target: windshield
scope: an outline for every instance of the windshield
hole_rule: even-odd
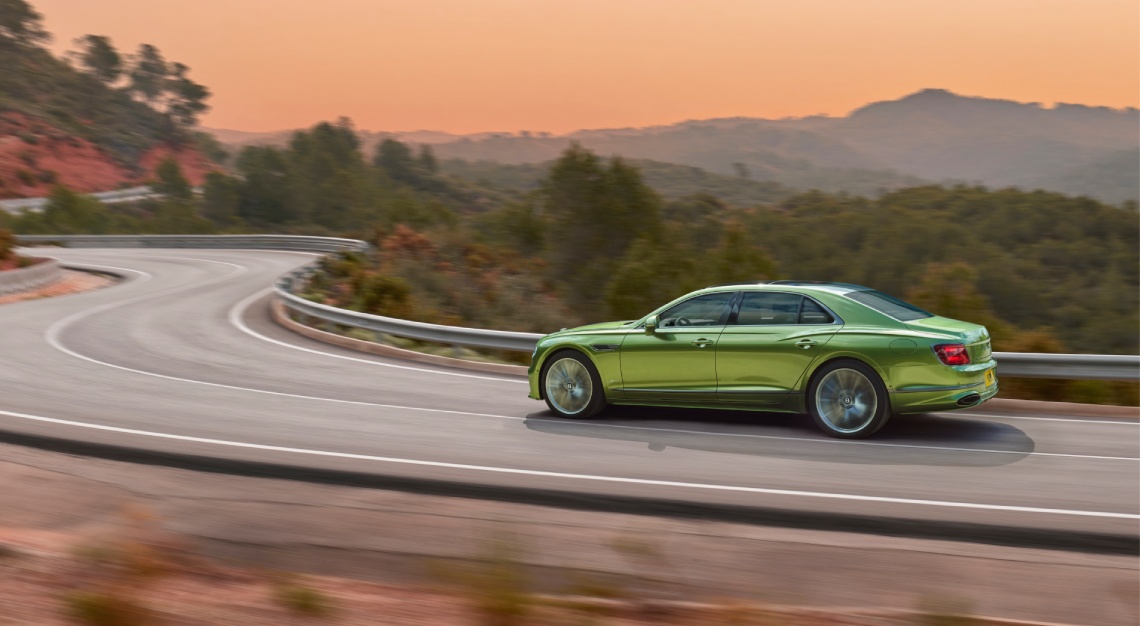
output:
[[[905,322],[931,317],[933,314],[892,296],[873,290],[851,291],[843,295],[898,320]]]

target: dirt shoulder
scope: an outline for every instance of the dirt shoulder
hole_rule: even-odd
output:
[[[0,613],[19,623],[66,623],[69,594],[138,588],[138,601],[158,613],[165,624],[233,623],[276,624],[318,619],[289,603],[322,602],[332,608],[327,623],[454,624],[923,624],[907,612],[931,602],[1003,618],[1059,623],[1134,624],[1137,618],[1138,565],[1134,556],[1110,556],[656,518],[579,511],[205,473],[69,456],[0,444],[0,553]],[[172,573],[138,581],[119,560],[123,554],[144,555]],[[479,606],[490,599],[492,613],[521,602],[535,612],[520,621],[479,621]],[[588,602],[555,608],[531,595],[589,595]]]
[[[64,269],[60,279],[46,285],[33,289],[4,295],[0,295],[0,304],[6,304],[10,303],[76,293],[105,287],[114,283],[115,279],[107,275]]]

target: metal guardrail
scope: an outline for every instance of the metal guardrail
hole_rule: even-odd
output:
[[[54,259],[39,259],[39,262],[29,266],[12,270],[0,271],[0,295],[10,293],[33,289],[50,283],[60,278],[62,274],[60,264]]]
[[[310,301],[295,295],[295,287],[307,279],[314,269],[310,266],[292,272],[282,277],[275,286],[275,293],[290,310],[332,323],[425,341],[480,348],[531,352],[543,334],[504,331],[440,325],[367,314],[338,308]]]
[[[130,202],[163,197],[148,186],[139,186],[125,189],[91,193],[86,195],[99,201],[104,204],[112,204]],[[33,198],[20,198],[0,200],[0,210],[16,213],[23,211],[37,212],[43,210],[50,200],[50,197],[37,197]],[[196,193],[201,193],[202,187],[196,187],[192,189]]]
[[[368,249],[368,243],[359,240],[340,238],[280,235],[17,235],[18,241],[24,244],[56,244],[66,247],[101,248],[163,248],[234,249],[272,249],[317,252],[362,251]]]
[[[315,268],[311,265],[291,272],[280,278],[275,286],[275,294],[292,311],[331,323],[425,341],[480,348],[530,352],[542,335],[538,334],[438,325],[367,314],[338,308],[306,300],[295,293],[297,287],[311,275]],[[370,247],[365,242],[351,239],[274,235],[117,235],[109,236],[51,235],[45,236],[17,236],[20,241],[28,243],[44,243],[53,242],[72,247],[194,248],[281,249],[319,252],[362,251]],[[999,376],[1061,379],[1140,380],[1140,355],[1103,355],[1012,353],[996,352]]]
[[[993,357],[998,363],[998,376],[1036,378],[1111,380],[1140,380],[1140,356],[1124,355],[1102,355],[994,352]]]
[[[125,189],[92,193],[87,195],[105,204],[110,204],[135,201],[159,197],[150,187],[144,186]],[[49,203],[50,197],[36,197],[34,198],[21,198],[0,200],[0,209],[15,213],[20,211],[27,210],[35,212],[42,210]]]

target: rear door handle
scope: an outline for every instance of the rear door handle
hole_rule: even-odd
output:
[[[698,346],[699,348],[703,348],[707,346],[715,343],[715,341],[708,339],[704,338],[700,338],[690,342],[694,345]]]
[[[804,349],[808,349],[813,346],[818,345],[816,341],[809,339],[804,339],[798,340],[795,345]]]

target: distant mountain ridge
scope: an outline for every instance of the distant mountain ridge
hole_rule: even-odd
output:
[[[997,187],[1039,188],[1089,196],[1111,202],[1140,199],[1140,172],[1132,166],[1140,155],[1140,110],[1063,104],[1050,107],[1007,100],[964,96],[940,89],[926,89],[895,100],[871,103],[843,117],[818,116],[786,119],[730,118],[685,121],[673,125],[637,128],[583,130],[557,136],[546,133],[484,133],[462,136],[426,131],[407,133],[361,133],[366,147],[385,137],[432,145],[440,158],[519,164],[546,162],[556,157],[573,141],[599,153],[692,166],[723,175],[735,175],[801,189],[865,193],[928,182],[965,182]],[[284,143],[289,131],[245,138],[241,143]]]

